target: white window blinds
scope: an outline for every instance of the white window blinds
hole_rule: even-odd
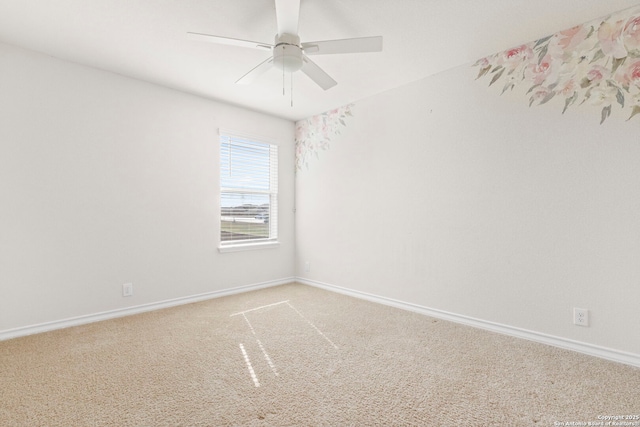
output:
[[[250,243],[256,241],[273,241],[277,239],[277,202],[278,190],[277,186],[278,154],[278,146],[221,131],[220,140],[221,226],[221,244]]]

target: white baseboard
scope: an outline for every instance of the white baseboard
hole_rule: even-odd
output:
[[[210,292],[151,303],[86,315],[11,329],[0,331],[0,341],[43,332],[91,323],[99,321],[132,315],[155,310],[217,298],[235,294],[247,292],[294,282],[295,278],[287,278]]]
[[[590,344],[519,328],[474,318],[401,301],[329,284],[298,277],[295,282],[312,286],[358,298],[414,312],[433,317],[466,325],[506,335],[529,340],[552,346],[574,351],[589,355],[633,366],[640,367],[640,355]]]

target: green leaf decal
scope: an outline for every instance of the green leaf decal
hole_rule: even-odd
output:
[[[611,112],[611,105],[604,107],[601,114],[601,120],[600,124],[602,124],[606,119],[606,118],[610,116]]]
[[[594,26],[591,26],[589,32],[585,38],[586,39],[590,38],[592,36],[595,31],[595,30]]]
[[[592,88],[589,88],[584,95],[584,97],[580,105],[584,104],[588,99],[590,99]]]
[[[534,89],[542,85],[539,84],[536,84],[532,86],[531,87],[526,93],[527,94],[531,93]]]
[[[512,91],[515,86],[515,84],[510,82],[508,82],[504,87],[501,93],[502,94],[508,90],[511,89]]]
[[[573,92],[575,93],[570,97],[566,98],[564,108],[562,112],[562,114],[564,114],[568,107],[572,105],[576,100],[578,96],[578,94],[577,92]]]
[[[621,105],[622,108],[624,108],[624,96],[620,89],[618,89],[616,95],[617,102]]]
[[[547,103],[550,100],[556,95],[556,93],[552,91],[543,98],[539,104],[540,105]]]
[[[602,50],[600,48],[594,55],[594,56],[590,62],[591,63],[598,61],[600,59],[604,58],[605,56]]]
[[[502,75],[505,69],[503,68],[496,74],[495,74],[491,81],[489,85],[490,86],[496,82]]]
[[[627,121],[629,120],[636,115],[640,113],[640,106],[636,105],[635,105],[632,110],[632,112],[630,116],[627,120]]]
[[[482,68],[479,72],[477,78],[476,76],[476,80],[488,73],[491,69],[491,66],[487,66],[489,67]]]
[[[612,70],[612,74],[614,74],[617,69],[625,62],[626,58],[627,57],[622,57],[624,58],[613,58]]]
[[[540,50],[538,58],[538,63],[539,65],[546,55],[548,51],[548,45],[546,45]]]
[[[551,35],[537,40],[533,48],[534,49],[540,45],[550,40],[553,36],[554,35]]]

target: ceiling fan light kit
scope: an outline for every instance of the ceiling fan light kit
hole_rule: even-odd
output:
[[[241,84],[249,84],[257,77],[273,67],[285,72],[294,73],[300,70],[325,91],[338,83],[306,56],[308,55],[377,52],[382,51],[382,36],[310,42],[300,43],[298,31],[300,0],[275,0],[276,16],[278,31],[273,45],[257,42],[192,32],[187,33],[189,37],[196,40],[263,50],[271,48],[271,56],[259,64],[235,82]]]
[[[273,51],[273,64],[280,69],[292,73],[300,70],[303,66],[303,52],[300,46],[300,40],[298,36],[284,33],[280,36],[276,36],[275,45]]]

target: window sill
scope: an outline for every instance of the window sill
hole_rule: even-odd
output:
[[[280,245],[278,241],[269,241],[265,242],[259,242],[243,243],[224,245],[219,246],[218,249],[220,253],[226,253],[244,251],[250,250],[267,249],[277,248]]]

